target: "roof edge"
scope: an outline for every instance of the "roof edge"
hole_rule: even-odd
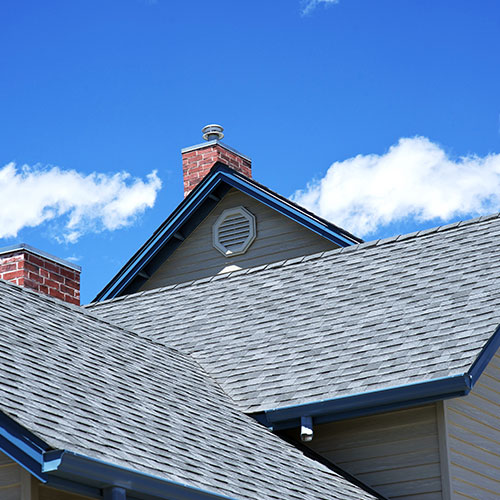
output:
[[[0,450],[38,479],[45,483],[47,478],[43,471],[43,458],[45,451],[49,449],[49,446],[28,430],[4,413],[0,411]]]
[[[500,324],[493,334],[486,343],[478,356],[472,365],[468,372],[471,379],[472,386],[476,383],[486,367],[494,356],[496,352],[500,349]]]
[[[43,472],[51,476],[76,484],[83,484],[85,488],[114,486],[124,488],[132,497],[140,499],[149,499],[153,497],[167,500],[234,500],[233,498],[192,486],[134,470],[75,453],[67,450],[55,450],[45,454]]]
[[[300,425],[300,418],[304,416],[312,417],[315,424],[328,422],[406,408],[445,399],[467,395],[470,391],[472,386],[470,374],[464,374],[368,392],[285,407],[266,410],[251,415],[264,425],[274,430],[279,430],[293,428]]]

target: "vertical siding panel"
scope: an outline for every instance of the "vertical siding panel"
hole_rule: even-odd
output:
[[[446,423],[447,419],[447,409],[445,404],[442,400],[436,403],[437,416],[438,434],[440,461],[441,471],[442,496],[444,500],[451,500],[452,496],[451,471],[449,445],[449,441]]]
[[[469,498],[481,500],[494,499],[500,499],[500,357],[498,351],[477,382],[470,394],[465,397],[453,399],[446,402],[446,423],[448,436],[450,455],[453,498]]]
[[[315,426],[315,436],[309,446],[315,451],[391,499],[406,500],[443,500],[436,405],[426,406]]]
[[[143,286],[140,290],[147,290],[167,285],[215,275],[232,270],[257,266],[295,257],[333,249],[336,245],[257,201],[233,188],[226,195],[206,218],[160,267]],[[257,238],[245,254],[228,258],[219,253],[212,245],[212,227],[216,219],[225,209],[237,207],[242,206],[248,210],[256,217],[257,229]]]

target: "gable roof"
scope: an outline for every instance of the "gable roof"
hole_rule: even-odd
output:
[[[137,291],[140,287],[182,242],[199,224],[217,204],[231,187],[235,188],[327,239],[342,247],[361,242],[362,240],[262,185],[219,162],[212,167],[210,172],[182,202],[104,288],[99,293],[93,301],[101,301]]]
[[[499,343],[500,335],[494,335],[500,320],[500,261],[498,254],[500,219],[496,215],[354,246],[141,293],[94,305],[97,314],[192,354],[244,411],[251,413],[266,412],[264,420],[271,424],[296,425],[299,415],[319,415],[329,411],[329,420],[373,408],[388,409],[398,404],[411,404],[466,394]]]
[[[88,481],[87,488],[111,485],[116,477],[126,482],[133,498],[145,498],[137,485],[146,485],[162,498],[313,499],[365,500],[377,498],[327,467],[308,458],[238,410],[222,390],[193,359],[173,349],[99,319],[85,310],[0,281],[0,363],[1,383],[0,447],[18,460],[41,479],[57,485],[61,480]]]

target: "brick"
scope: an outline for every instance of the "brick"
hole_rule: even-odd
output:
[[[19,278],[24,277],[24,272],[21,270],[15,270],[17,271],[5,272],[7,273],[2,273],[2,279],[6,280],[7,281],[11,281],[11,280]]]
[[[65,279],[64,281],[65,285],[71,288],[80,290],[79,289],[80,287],[79,277],[78,276],[78,280],[74,280],[66,278]]]
[[[80,299],[76,297],[66,296],[64,300],[69,303],[76,305],[80,305]]]
[[[40,267],[33,264],[27,261],[23,261],[18,264],[20,269],[22,269],[26,272],[30,271],[35,273],[40,274]]]
[[[59,283],[64,283],[65,279],[61,274],[53,272],[51,272],[49,273],[49,277],[48,279],[55,281],[56,281]]]
[[[43,284],[44,284],[51,288],[58,289],[59,289],[60,285],[60,283],[49,278],[44,278]]]
[[[35,281],[25,278],[23,280],[22,286],[26,288],[32,289],[36,291],[38,291],[39,287],[39,283],[38,283]]]
[[[27,277],[31,280],[39,283],[43,283],[44,279],[44,278],[37,273],[31,272],[29,272]]]
[[[26,260],[38,266],[43,267],[45,266],[45,263],[46,261],[38,256],[34,255],[30,253],[27,253],[26,256]]]
[[[65,297],[63,293],[62,293],[58,290],[53,288],[49,288],[48,293],[49,296],[57,298],[61,300],[65,300]]]
[[[61,268],[61,270],[60,274],[66,278],[69,278],[73,280],[75,279],[75,271],[69,269]]]
[[[63,284],[61,284],[59,288],[61,292],[62,292],[71,296],[74,296],[74,289],[67,286]]]
[[[14,271],[18,269],[18,263],[16,262],[11,262],[13,263],[4,264],[0,264],[0,274],[2,274],[6,272]]]

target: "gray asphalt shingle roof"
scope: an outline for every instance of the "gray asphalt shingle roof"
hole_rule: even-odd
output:
[[[0,398],[2,411],[56,449],[65,449],[114,464],[240,499],[321,499],[360,500],[374,498],[326,467],[312,460],[237,410],[230,399],[193,359],[175,350],[103,321],[84,310],[0,281]]]
[[[495,215],[416,233],[331,251],[127,296],[91,306],[93,312],[113,322],[133,329],[194,356],[244,411],[251,412],[355,394],[465,373],[500,322],[500,260],[499,256],[500,218]]]

